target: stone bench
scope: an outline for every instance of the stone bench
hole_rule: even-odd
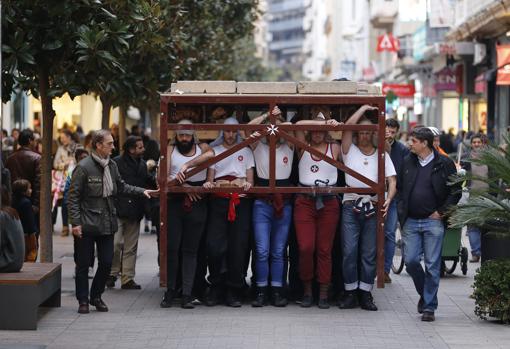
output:
[[[61,265],[54,263],[25,263],[19,273],[0,273],[0,330],[33,330],[37,329],[38,307],[60,307],[61,303]]]

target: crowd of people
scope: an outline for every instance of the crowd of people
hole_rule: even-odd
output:
[[[463,160],[475,155],[487,141],[482,134],[473,134],[467,145],[464,138],[457,145],[458,150],[465,146],[462,161],[454,162],[447,156],[438,129],[418,125],[407,135],[401,135],[398,120],[387,119],[385,169],[387,188],[385,197],[361,193],[331,194],[249,194],[250,187],[269,187],[269,137],[263,137],[188,178],[188,171],[231,148],[246,138],[260,136],[257,132],[221,131],[219,138],[209,144],[200,141],[194,130],[177,130],[168,148],[168,181],[173,185],[209,188],[241,188],[232,193],[227,190],[205,194],[199,190],[183,194],[167,194],[167,283],[161,307],[171,307],[178,297],[182,308],[189,309],[201,303],[212,306],[224,303],[232,307],[240,307],[247,293],[246,277],[251,263],[252,307],[262,307],[268,304],[283,308],[293,298],[303,307],[329,308],[333,299],[340,309],[361,308],[370,311],[378,310],[372,295],[376,271],[376,210],[383,210],[385,219],[385,283],[391,283],[390,270],[395,248],[395,233],[399,224],[406,248],[405,263],[419,295],[417,310],[425,321],[434,321],[439,283],[442,241],[449,207],[457,204],[461,195],[460,186],[447,185],[447,179],[461,167],[478,175],[490,176],[488,169]],[[156,177],[160,152],[157,142],[133,129],[120,151],[116,124],[110,130],[100,130],[85,136],[68,128],[60,129],[58,145],[54,153],[53,192],[54,220],[58,206],[62,208],[62,236],[74,235],[76,295],[80,313],[88,313],[91,304],[99,311],[109,311],[102,298],[105,287],[114,288],[119,277],[121,289],[141,289],[135,281],[136,255],[141,222],[144,215],[148,216],[157,230],[159,243],[159,209]],[[313,152],[305,151],[280,137],[275,145],[276,185],[280,187],[346,186],[366,189],[366,184],[313,154],[317,152],[345,165],[373,182],[378,180],[378,162],[376,136],[372,131],[343,131],[341,142],[336,141],[325,131],[294,131],[294,137],[313,148]],[[37,260],[38,217],[40,184],[40,154],[37,147],[37,133],[27,129],[2,138],[5,164],[2,168],[2,183],[11,185],[2,188],[2,220],[10,220],[24,238],[23,259],[28,262]],[[340,125],[325,107],[297,123],[301,125]],[[372,124],[368,116],[375,108],[365,104],[347,119],[346,124]],[[480,257],[479,232],[475,227],[468,227],[474,263]],[[98,265],[89,291],[88,273],[97,255]],[[276,106],[271,112],[278,123],[287,123]],[[250,124],[269,123],[267,113],[251,120]],[[474,180],[467,185],[478,190],[484,185]],[[224,124],[238,124],[237,118],[229,117]],[[191,124],[191,120],[183,119],[180,124]],[[425,268],[420,264],[423,255]]]

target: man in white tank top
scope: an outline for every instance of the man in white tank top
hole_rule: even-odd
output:
[[[324,309],[329,308],[327,295],[332,273],[331,252],[333,241],[337,226],[339,213],[339,203],[336,195],[318,195],[298,194],[295,200],[294,213],[294,220],[299,251],[299,274],[304,286],[304,292],[301,307],[309,307],[313,304],[312,291],[312,282],[315,278],[320,285],[320,293],[318,303],[319,308]],[[301,186],[335,186],[337,181],[337,168],[305,151],[299,149],[299,181]],[[318,151],[335,160],[340,159],[340,145],[329,138],[328,132],[322,131],[311,131],[306,134],[301,131],[296,131],[296,137]],[[312,120],[301,120],[296,123],[302,125],[325,124],[335,126],[340,125],[335,119],[327,119],[321,111]]]
[[[192,291],[197,267],[197,254],[202,236],[205,230],[207,214],[207,201],[200,195],[191,193],[187,194],[168,193],[167,214],[168,219],[167,228],[167,290],[160,305],[164,308],[170,307],[175,296],[179,262],[179,256],[182,255],[181,269],[182,273],[182,290],[181,307],[185,309],[194,308],[192,295]],[[206,179],[206,169],[189,178],[184,178],[187,169],[198,165],[215,155],[206,143],[198,143],[194,130],[177,130],[173,143],[168,148],[168,180],[178,179],[182,186],[202,186]],[[191,124],[190,120],[181,120],[178,124]]]
[[[246,194],[230,193],[218,193],[211,194],[208,213],[207,234],[207,253],[211,288],[205,304],[211,306],[217,305],[222,297],[225,290],[227,291],[226,304],[232,307],[241,307],[242,290],[245,285],[245,274],[246,256],[248,251],[251,216],[251,199],[247,198]],[[250,148],[244,148],[209,167],[207,174],[207,179],[204,188],[221,187],[242,187],[246,192],[253,184],[254,168],[254,161],[252,152]],[[224,130],[221,144],[212,149],[217,156],[237,144],[238,132]]]
[[[342,219],[342,232],[343,268],[344,287],[346,291],[339,303],[340,309],[356,308],[359,304],[363,310],[377,311],[371,292],[376,274],[376,243],[377,221],[376,208],[383,209],[385,214],[396,192],[396,174],[390,155],[385,153],[385,173],[389,188],[386,200],[375,196],[346,193],[343,198]],[[348,167],[375,182],[378,180],[378,153],[374,141],[375,131],[356,131],[357,144],[353,144],[353,131],[344,131],[342,135],[342,153],[344,164]],[[346,123],[351,125],[358,124],[366,111],[377,110],[377,108],[365,104],[349,118]],[[346,182],[347,186],[358,188],[369,187],[354,177],[346,174]],[[384,200],[382,206],[376,203],[377,199]],[[372,124],[367,119],[361,123]]]

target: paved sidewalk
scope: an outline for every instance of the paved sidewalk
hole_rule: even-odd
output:
[[[201,305],[193,310],[184,310],[177,306],[169,309],[162,309],[158,306],[164,290],[158,287],[156,256],[156,240],[154,235],[142,235],[140,241],[136,280],[144,287],[139,291],[115,289],[106,291],[103,298],[111,310],[107,313],[99,313],[93,310],[88,315],[78,315],[74,292],[72,245],[72,238],[54,237],[55,246],[54,261],[63,264],[62,308],[39,310],[38,331],[0,331],[0,348],[47,348],[58,349],[81,348],[261,348],[397,348],[510,348],[510,328],[499,324],[478,320],[473,313],[474,301],[469,298],[474,270],[478,265],[469,264],[468,276],[463,276],[458,268],[453,276],[442,279],[439,294],[439,306],[434,323],[422,323],[416,311],[417,297],[410,277],[404,272],[400,275],[392,275],[393,282],[384,289],[374,290],[375,301],[379,308],[379,312],[369,312],[361,310],[339,310],[336,306],[324,311],[317,308],[303,309],[293,304],[283,308],[266,307],[257,309],[247,305],[237,309],[220,306],[209,308]]]

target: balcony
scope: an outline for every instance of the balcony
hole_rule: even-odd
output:
[[[387,28],[392,26],[396,19],[398,14],[398,0],[373,0],[370,4],[370,18],[372,25],[376,28]]]

